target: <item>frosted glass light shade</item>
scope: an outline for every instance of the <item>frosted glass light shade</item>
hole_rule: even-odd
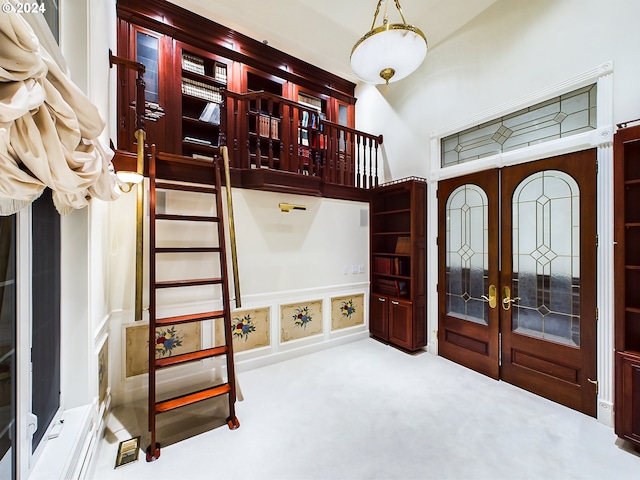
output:
[[[119,180],[124,183],[131,184],[137,184],[141,183],[144,178],[142,175],[136,172],[126,171],[118,171],[116,174]]]
[[[406,77],[418,68],[425,58],[427,51],[427,44],[425,36],[418,28],[404,24],[387,24],[369,31],[354,46],[351,53],[351,66],[357,77],[366,82],[376,84],[394,82]]]

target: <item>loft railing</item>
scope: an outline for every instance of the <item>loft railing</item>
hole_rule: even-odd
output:
[[[383,140],[382,136],[375,136],[325,120],[319,111],[274,94],[262,91],[241,94],[226,90],[222,94],[220,145],[227,145],[231,153],[231,168],[258,169],[263,168],[291,172],[302,175],[316,176],[329,183],[366,189],[372,188],[378,185],[380,146]]]

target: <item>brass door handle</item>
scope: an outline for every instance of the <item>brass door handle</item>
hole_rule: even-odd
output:
[[[515,302],[516,301],[520,300],[520,297],[517,297],[511,298],[511,292],[510,287],[506,286],[503,289],[502,307],[504,310],[508,310],[511,308],[511,304]]]
[[[491,308],[495,308],[497,304],[497,289],[495,285],[490,285],[489,288],[488,297],[487,295],[483,295],[480,297],[487,301],[488,301],[490,309]]]

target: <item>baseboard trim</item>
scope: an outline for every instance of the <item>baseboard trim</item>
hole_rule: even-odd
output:
[[[597,407],[597,418],[598,422],[603,424],[612,428],[614,427],[614,416],[613,403],[608,401],[600,400],[599,399]]]

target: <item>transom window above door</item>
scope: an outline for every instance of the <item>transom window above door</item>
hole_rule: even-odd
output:
[[[597,129],[597,84],[593,84],[568,93],[464,130],[441,139],[441,166],[445,167],[459,164],[545,142]]]

